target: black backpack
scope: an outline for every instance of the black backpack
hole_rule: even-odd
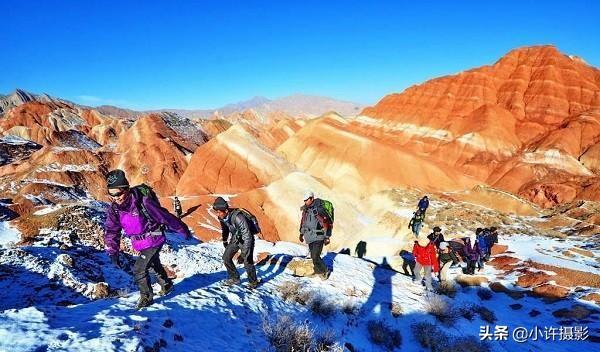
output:
[[[237,208],[232,210],[235,212],[239,212],[240,213],[246,218],[249,228],[251,234],[254,235],[261,233],[261,231],[257,218],[249,211],[243,208]]]

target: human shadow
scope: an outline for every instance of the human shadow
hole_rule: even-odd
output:
[[[366,255],[367,251],[367,243],[364,241],[359,241],[355,249],[355,253],[358,258],[362,258]]]
[[[392,277],[398,273],[398,272],[392,269],[387,261],[387,258],[384,258],[382,263],[380,264],[364,258],[362,259],[373,264],[374,265],[373,276],[374,281],[372,290],[368,298],[362,306],[361,309],[364,314],[369,315],[375,315],[382,318],[391,316],[393,297],[392,288]]]
[[[181,217],[182,219],[190,215],[195,212],[198,208],[200,208],[202,204],[198,204],[198,205],[192,207],[187,210]]]

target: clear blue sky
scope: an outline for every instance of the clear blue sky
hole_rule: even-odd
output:
[[[88,105],[112,104],[136,109],[167,108],[211,108],[259,95],[274,98],[296,93],[323,95],[372,105],[385,95],[435,77],[494,62],[501,56],[515,47],[538,44],[555,44],[563,53],[579,55],[594,66],[600,66],[600,1],[495,1],[467,1],[341,1],[195,1],[8,1],[2,0],[0,27],[0,93],[9,93],[18,87],[37,93],[43,92]]]

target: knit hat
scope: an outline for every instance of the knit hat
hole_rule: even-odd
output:
[[[130,186],[124,171],[119,169],[116,169],[109,172],[106,179],[107,183],[107,188],[109,189],[120,188],[129,188]]]
[[[441,242],[439,246],[440,250],[445,250],[448,246],[449,244],[446,242]]]
[[[225,199],[221,197],[217,197],[214,202],[213,205],[213,209],[216,210],[226,210],[229,208],[229,204],[228,203]]]

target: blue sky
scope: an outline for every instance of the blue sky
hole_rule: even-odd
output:
[[[555,44],[563,53],[579,55],[594,66],[600,66],[600,1],[543,2],[539,1],[498,1],[494,3],[481,1],[238,1],[62,1],[0,1],[1,93],[9,93],[17,87],[38,93],[42,92],[89,105],[109,104],[138,109],[167,108],[212,108],[260,95],[273,98],[299,93],[321,95],[368,104],[375,103],[386,94],[396,92],[431,78],[494,62],[512,48],[536,44]]]

